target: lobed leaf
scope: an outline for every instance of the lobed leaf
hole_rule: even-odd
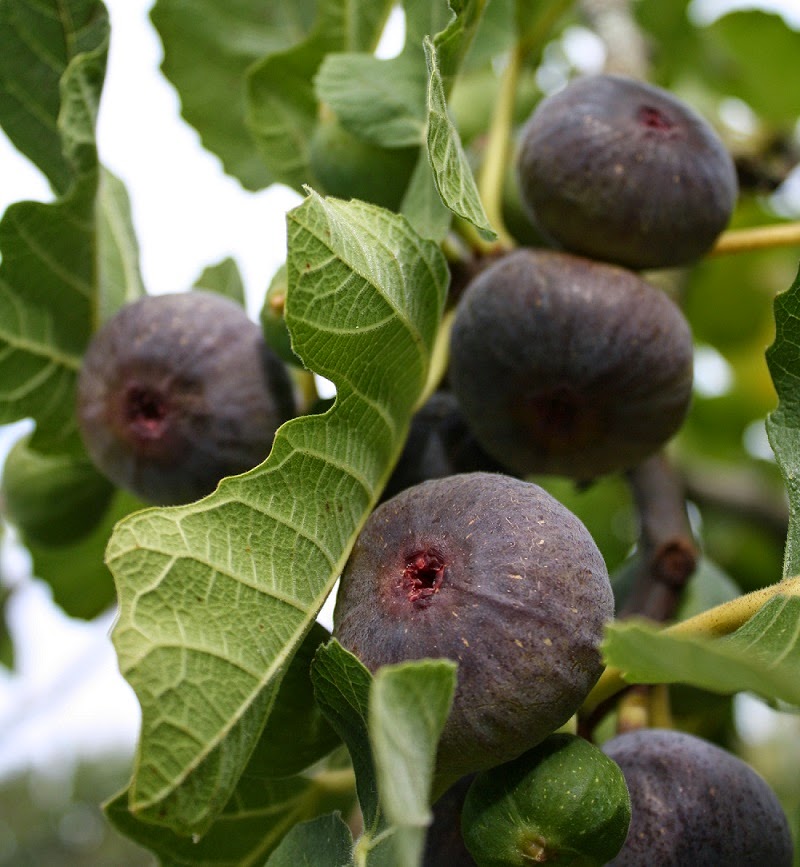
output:
[[[318,106],[313,79],[324,57],[331,52],[352,51],[372,51],[376,46],[392,4],[389,0],[320,0],[314,24],[306,39],[291,48],[272,52],[251,67],[247,73],[247,99],[246,122],[265,164],[275,180],[300,190],[313,180],[309,165],[309,144],[317,120]]]
[[[74,413],[74,389],[83,351],[97,324],[123,301],[141,293],[136,246],[131,227],[127,198],[119,181],[99,170],[94,132],[108,49],[109,29],[105,8],[96,0],[32,3],[8,0],[0,8],[6,26],[0,28],[1,81],[0,86],[0,121],[18,146],[44,170],[60,197],[53,203],[21,202],[10,206],[0,222],[0,423],[31,416],[37,422],[31,445],[41,450],[82,454]]]
[[[769,601],[748,622],[728,636],[714,639],[697,636],[670,634],[642,623],[628,621],[609,625],[602,650],[607,663],[621,669],[626,680],[637,683],[682,683],[721,693],[751,691],[768,700],[779,700],[800,707],[800,679],[796,676],[800,663],[800,598],[778,596]]]
[[[225,171],[238,179],[246,189],[255,190],[268,186],[273,180],[248,129],[246,121],[246,78],[248,69],[266,55],[302,41],[311,30],[316,4],[315,0],[295,0],[291,3],[265,3],[252,0],[236,0],[222,4],[213,0],[159,0],[149,13],[163,43],[164,55],[161,70],[178,91],[183,117],[199,132],[203,145],[221,159]]]
[[[107,560],[117,582],[121,613],[113,637],[122,670],[142,704],[142,731],[129,798],[130,809],[145,821],[162,824],[181,834],[204,833],[227,802],[264,726],[286,667],[341,571],[357,533],[379,495],[403,444],[412,409],[424,385],[448,281],[446,263],[438,247],[417,237],[403,218],[364,203],[325,200],[313,193],[287,217],[289,238],[287,318],[295,350],[309,367],[336,383],[336,404],[328,413],[295,419],[280,428],[267,461],[249,473],[223,481],[215,493],[190,506],[146,510],[119,523],[108,545]]]

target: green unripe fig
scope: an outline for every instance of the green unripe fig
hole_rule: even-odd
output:
[[[395,210],[399,207],[417,161],[419,152],[419,147],[386,148],[358,138],[342,126],[333,115],[320,120],[311,138],[309,156],[312,173],[321,184],[325,193],[343,199],[355,198]]]
[[[599,749],[582,738],[565,733],[552,735],[536,747],[513,761],[477,775],[467,794],[462,812],[462,832],[466,844],[478,867],[525,867],[539,863],[561,867],[600,867],[618,853],[625,840],[631,816],[630,801],[624,778],[618,766]]]
[[[632,813],[630,828],[623,848],[610,864],[616,867],[722,867],[790,867],[793,863],[793,846],[787,818],[776,796],[761,776],[738,757],[711,743],[688,733],[672,730],[643,729],[616,737],[604,744],[603,751],[621,767],[630,793]]]
[[[372,512],[356,542],[342,575],[334,615],[334,636],[370,670],[411,659],[446,657],[458,662],[458,679],[451,712],[440,739],[436,766],[441,780],[452,780],[512,759],[544,739],[574,714],[603,670],[598,649],[604,625],[612,616],[613,600],[604,560],[581,521],[537,485],[499,474],[476,472],[427,481],[404,490]]]
[[[535,223],[558,245],[573,252],[638,269],[680,266],[696,262],[709,250],[730,219],[737,198],[738,186],[734,163],[714,129],[690,107],[659,87],[622,76],[606,74],[582,77],[538,104],[523,132],[518,160],[520,192]]]
[[[30,447],[30,437],[26,436],[17,442],[10,451],[4,464],[1,491],[9,519],[15,524],[27,542],[45,546],[65,545],[76,541],[89,533],[100,521],[108,508],[115,488],[86,457],[82,459],[63,454],[44,454]]]
[[[693,373],[693,344],[690,329],[681,311],[666,295],[626,269],[555,251],[519,249],[488,266],[470,283],[459,301],[451,334],[450,384],[480,445],[506,468],[518,474],[541,473],[562,475],[582,481],[629,468],[661,448],[680,427],[690,404]]]
[[[77,412],[82,439],[93,462],[111,481],[151,504],[167,505],[191,502],[212,492],[221,478],[249,470],[268,457],[277,428],[294,414],[294,396],[285,366],[265,343],[260,329],[237,303],[214,293],[196,291],[146,297],[119,310],[92,338],[79,375]]]

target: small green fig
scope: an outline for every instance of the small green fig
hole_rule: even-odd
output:
[[[462,832],[466,844],[478,867],[524,867],[538,863],[563,867],[600,867],[617,854],[625,841],[631,816],[630,800],[624,778],[618,766],[599,749],[583,739],[566,733],[554,735],[513,761],[477,775],[467,794],[462,812]]]

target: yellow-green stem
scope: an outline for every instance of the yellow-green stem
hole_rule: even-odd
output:
[[[716,637],[728,634],[739,628],[753,616],[771,599],[779,595],[790,596],[800,596],[800,576],[796,576],[742,596],[701,613],[684,621],[678,622],[664,629],[665,634]],[[620,669],[609,666],[603,673],[582,706],[581,714],[588,715],[604,702],[627,686]]]
[[[502,202],[504,179],[511,147],[511,134],[514,106],[519,78],[525,52],[520,44],[516,44],[512,50],[502,77],[497,101],[488,132],[488,141],[478,181],[479,194],[485,210],[489,223],[498,235],[498,242],[504,247],[510,250],[516,246],[514,239],[505,227],[502,210]]]
[[[708,254],[709,257],[766,249],[784,246],[800,246],[800,221],[788,223],[732,230],[726,231],[721,235],[712,249]]]

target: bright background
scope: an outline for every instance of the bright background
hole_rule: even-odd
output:
[[[256,317],[267,285],[285,254],[284,212],[300,200],[296,194],[279,185],[255,194],[244,191],[237,182],[223,174],[218,159],[201,148],[197,133],[181,120],[177,96],[159,70],[162,48],[147,15],[153,0],[107,0],[112,22],[112,45],[97,133],[102,161],[126,183],[131,198],[134,222],[141,248],[141,269],[150,293],[188,289],[206,266],[230,255],[236,259],[247,286],[249,312]],[[55,775],[80,758],[98,757],[117,750],[129,755],[135,746],[140,714],[133,693],[119,675],[109,637],[112,613],[90,624],[67,619],[50,601],[48,588],[31,578],[27,553],[10,538],[0,549],[0,576],[16,588],[9,610],[18,663],[13,675],[0,670],[0,778],[30,768]],[[0,212],[17,199],[51,200],[50,189],[38,171],[12,148],[0,131]],[[782,9],[791,24],[800,29],[800,0],[753,3],[710,0],[693,4],[700,20],[710,20],[724,10],[746,6]],[[755,738],[771,717],[763,705],[747,701],[742,733]],[[7,448],[29,426],[27,422],[0,428],[0,464]],[[389,30],[382,54],[391,55],[402,43],[402,24]]]

